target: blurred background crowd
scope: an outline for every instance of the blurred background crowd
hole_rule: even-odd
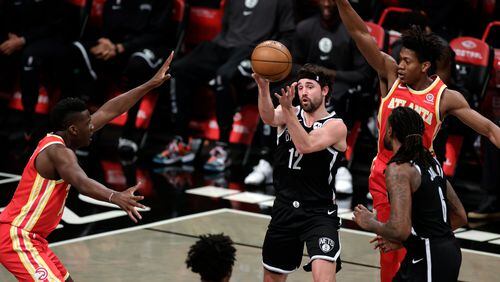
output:
[[[327,106],[343,118],[349,129],[348,150],[336,178],[337,193],[358,195],[358,202],[365,202],[367,194],[367,178],[372,158],[376,155],[377,115],[380,94],[375,73],[361,55],[340,20],[334,0],[0,0],[0,133],[4,144],[22,159],[28,157],[41,136],[51,130],[48,115],[52,106],[62,98],[72,96],[82,98],[93,111],[106,100],[141,84],[154,74],[171,51],[175,49],[175,58],[171,68],[173,80],[148,95],[125,115],[115,119],[107,129],[94,138],[97,145],[77,153],[84,157],[92,152],[102,155],[115,151],[124,163],[142,162],[149,165],[182,167],[190,164],[210,175],[234,170],[243,171],[242,179],[246,185],[261,185],[272,182],[273,147],[276,143],[274,129],[265,125],[259,120],[257,108],[257,88],[251,76],[250,56],[253,48],[264,40],[278,40],[289,48],[293,56],[294,70],[286,81],[272,84],[274,91],[292,81],[299,67],[309,62],[321,66],[334,85]],[[462,93],[473,108],[498,124],[500,119],[500,4],[493,0],[350,0],[353,6],[366,22],[380,49],[398,59],[401,33],[413,25],[438,34],[447,48],[434,70],[449,87]],[[470,220],[500,217],[500,150],[456,120],[447,118],[435,142],[435,149],[446,174],[459,190],[459,195],[468,207]]]

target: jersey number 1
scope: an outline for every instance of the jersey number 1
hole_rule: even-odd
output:
[[[289,150],[290,154],[289,161],[288,165],[289,169],[301,170],[301,166],[300,168],[299,163],[300,162],[303,156],[303,154],[299,154],[298,151],[296,151],[294,147]],[[293,162],[294,158],[296,158],[295,163],[294,160]],[[293,163],[293,167],[292,165]]]

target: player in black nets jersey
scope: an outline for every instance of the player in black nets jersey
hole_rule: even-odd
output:
[[[381,236],[377,245],[383,251],[389,251],[397,247],[399,241],[406,247],[407,253],[398,272],[393,281],[457,281],[462,258],[459,245],[454,235],[453,230],[467,223],[467,219],[464,208],[449,182],[444,178],[442,168],[427,149],[422,145],[422,137],[424,126],[422,118],[412,109],[405,107],[398,107],[392,112],[384,139],[384,147],[395,152],[385,172],[387,188],[391,205],[390,220],[386,223],[377,222],[376,215],[361,205],[356,206],[354,213],[354,219],[358,225]]]
[[[315,66],[305,65],[298,74],[298,81],[281,91],[281,95],[275,94],[281,104],[275,109],[271,100],[268,81],[256,74],[252,75],[259,86],[258,106],[261,117],[265,123],[278,128],[278,143],[275,155],[274,175],[276,194],[271,221],[269,225],[263,247],[264,281],[284,281],[288,275],[300,266],[304,244],[306,243],[310,261],[304,268],[307,272],[312,270],[314,281],[335,281],[336,268],[340,269],[339,257],[341,248],[338,235],[339,221],[334,187],[336,171],[338,166],[339,155],[346,150],[346,139],[347,129],[343,122],[334,112],[330,113],[325,109],[325,99],[330,90],[328,77]],[[300,106],[292,106],[296,87],[299,95]]]

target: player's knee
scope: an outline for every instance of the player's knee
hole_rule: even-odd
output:
[[[333,262],[320,259],[319,259],[312,261],[312,270],[313,278],[314,282],[331,282],[335,281],[336,262]]]
[[[124,75],[128,77],[140,77],[145,75],[143,74],[149,74],[152,70],[152,68],[150,67],[145,59],[139,56],[132,56],[129,60],[126,67],[124,71]]]
[[[222,68],[216,71],[216,84],[219,85],[226,85],[230,83],[233,78],[235,74],[235,70],[230,70],[226,68]]]
[[[287,275],[285,274],[274,272],[271,271],[264,268],[264,276],[263,281],[266,282],[282,282],[286,281]]]

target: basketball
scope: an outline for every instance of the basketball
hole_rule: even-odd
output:
[[[270,40],[261,43],[255,47],[251,56],[252,68],[254,72],[267,79],[272,82],[276,82],[282,80],[288,76],[292,68],[292,58],[290,53],[286,46],[279,42]]]

